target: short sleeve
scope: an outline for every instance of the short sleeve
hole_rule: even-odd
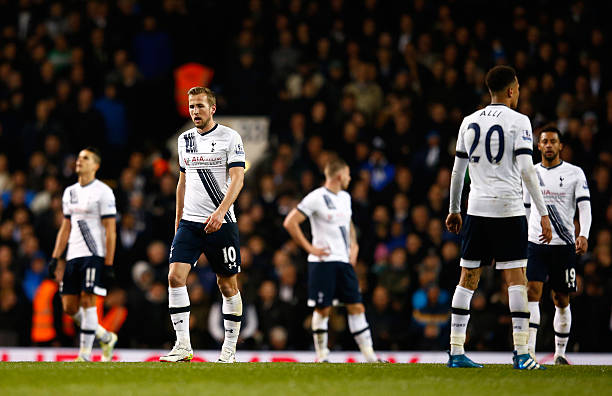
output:
[[[466,120],[464,119],[459,129],[459,131],[456,146],[456,151],[455,155],[460,158],[468,158],[468,153],[466,147],[465,148],[464,136]]]
[[[110,188],[104,188],[99,203],[100,214],[101,218],[107,218],[116,216],[116,206],[114,194]]]
[[[312,216],[317,210],[317,206],[316,202],[317,198],[313,191],[303,198],[301,202],[297,205],[297,209],[301,212],[308,217]]]
[[[533,137],[531,124],[527,116],[518,118],[515,126],[514,145],[514,154],[515,156],[523,154],[532,155],[533,153]]]
[[[65,218],[70,219],[72,212],[71,214],[70,201],[70,192],[68,188],[64,190],[64,191],[62,199],[62,206],[63,214]]]
[[[576,203],[587,200],[590,200],[590,192],[586,178],[586,177],[582,169],[578,168],[577,171],[577,179],[575,185],[575,195]]]
[[[179,167],[181,172],[185,173],[186,169],[186,164],[183,155],[184,150],[185,146],[185,142],[184,135],[180,135],[178,139],[177,149],[178,151],[178,159]]]
[[[240,135],[237,132],[232,134],[233,135],[230,141],[228,152],[227,162],[229,168],[238,166],[239,167],[245,167],[245,155],[244,146]]]

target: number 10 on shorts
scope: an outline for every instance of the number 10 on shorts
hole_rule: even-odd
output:
[[[222,249],[224,257],[224,262],[227,264],[231,263],[235,263],[236,259],[236,251],[234,247],[233,246],[229,246]]]

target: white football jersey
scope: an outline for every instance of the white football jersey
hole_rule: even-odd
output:
[[[540,163],[535,166],[544,200],[548,211],[553,233],[552,245],[573,245],[575,241],[575,232],[574,219],[577,203],[584,200],[590,200],[590,192],[584,172],[578,167],[563,161],[559,164],[550,168],[546,168]],[[531,198],[528,192],[524,187],[524,197],[525,207],[530,208],[528,241],[540,244],[539,236],[542,232],[540,222],[541,216],[535,207],[531,208]]]
[[[533,142],[531,125],[528,117],[502,104],[491,104],[483,109],[479,110],[464,118],[460,128],[456,148],[457,157],[469,159],[469,176],[471,181],[467,213],[471,215],[495,218],[521,216],[525,215],[522,199],[521,176],[515,157],[522,154],[532,155]]]
[[[330,253],[329,255],[322,258],[310,254],[307,261],[316,262],[322,261],[327,262],[336,261],[349,263],[350,229],[352,211],[350,194],[345,191],[341,191],[336,194],[324,187],[321,187],[310,192],[297,206],[297,209],[310,219],[312,238],[312,245],[318,248],[328,248]]]
[[[231,181],[229,170],[233,166],[245,167],[245,153],[241,137],[235,130],[217,123],[210,131],[200,134],[195,127],[181,134],[178,139],[178,153],[180,170],[185,173],[186,185],[182,219],[202,223],[216,210],[224,198]],[[236,221],[232,204],[225,216],[224,223]]]
[[[106,251],[106,234],[102,222],[103,218],[116,216],[115,197],[111,188],[101,181],[96,179],[82,187],[78,182],[65,189],[62,200],[64,217],[71,220],[71,229],[69,237],[66,260],[82,257],[91,256],[105,257]]]

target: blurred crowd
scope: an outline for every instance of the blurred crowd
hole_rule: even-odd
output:
[[[353,179],[350,190],[361,249],[356,269],[376,350],[444,350],[448,343],[450,298],[459,274],[459,240],[444,229],[456,135],[462,118],[490,101],[483,77],[491,65],[510,64],[516,68],[521,86],[519,110],[530,117],[534,131],[552,122],[563,132],[563,159],[582,167],[589,181],[593,214],[588,253],[579,259],[578,293],[573,297],[570,351],[612,351],[612,185],[612,92],[610,30],[601,2],[543,0],[496,3],[494,8],[486,1],[252,0],[229,2],[177,0],[94,0],[88,1],[0,0],[0,345],[74,345],[74,326],[62,314],[57,291],[46,281],[46,267],[62,217],[61,196],[64,187],[75,182],[74,163],[78,150],[90,144],[102,148],[102,167],[98,176],[114,189],[118,206],[117,283],[98,307],[103,324],[119,334],[119,347],[167,347],[174,342],[167,307],[168,250],[173,237],[177,175],[176,155],[165,147],[186,120],[177,113],[173,90],[173,70],[190,60],[215,69],[211,87],[218,95],[217,115],[264,115],[270,118],[270,149],[265,161],[247,172],[246,185],[236,203],[241,242],[242,272],[239,277],[245,306],[241,345],[243,349],[311,349],[310,310],[306,306],[306,257],[282,228],[283,218],[305,194],[322,183],[322,167],[334,152],[350,163]],[[473,300],[467,345],[468,350],[510,350],[512,343],[506,286],[495,271],[486,269]],[[204,256],[189,277],[192,344],[196,349],[217,348],[224,335],[215,277]],[[329,324],[332,348],[355,349],[342,307],[336,307]],[[32,315],[47,301],[53,304],[55,330],[50,336],[31,332]],[[552,351],[552,302],[544,292],[539,348]]]

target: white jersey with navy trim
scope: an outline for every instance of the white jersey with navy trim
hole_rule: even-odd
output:
[[[316,262],[321,261],[328,262],[337,261],[349,263],[350,229],[352,211],[350,194],[345,191],[341,191],[336,194],[324,187],[321,187],[310,192],[297,206],[297,209],[310,219],[312,238],[312,245],[318,248],[328,248],[330,254],[322,258],[310,254],[307,261]]]
[[[521,175],[515,156],[524,154],[532,155],[533,144],[531,124],[528,117],[502,104],[492,104],[465,117],[460,127],[456,148],[456,157],[469,159],[469,176],[471,180],[467,214],[471,215],[495,218],[521,216],[525,214],[522,199]]]
[[[590,193],[587,181],[583,169],[563,161],[559,164],[549,168],[544,167],[541,162],[535,165],[536,172],[538,176],[540,186],[549,215],[553,232],[553,238],[549,244],[553,245],[573,245],[575,241],[575,231],[574,220],[577,204],[582,201],[590,199]],[[542,232],[540,222],[541,216],[535,207],[531,208],[531,197],[524,187],[524,201],[525,207],[530,208],[529,223],[529,241],[540,245],[539,236]]]
[[[178,153],[180,170],[185,173],[186,183],[182,219],[202,223],[216,210],[224,198],[231,181],[229,170],[233,166],[245,167],[245,153],[241,137],[235,130],[217,123],[211,130],[200,134],[195,127],[181,134],[178,138]],[[225,216],[224,223],[236,221],[232,204]]]
[[[102,222],[103,218],[116,216],[116,210],[115,197],[111,188],[101,181],[96,179],[82,187],[78,182],[66,188],[62,200],[64,217],[71,220],[71,229],[69,237],[66,259],[69,260],[80,257],[93,256],[105,257],[106,251],[106,234]]]

